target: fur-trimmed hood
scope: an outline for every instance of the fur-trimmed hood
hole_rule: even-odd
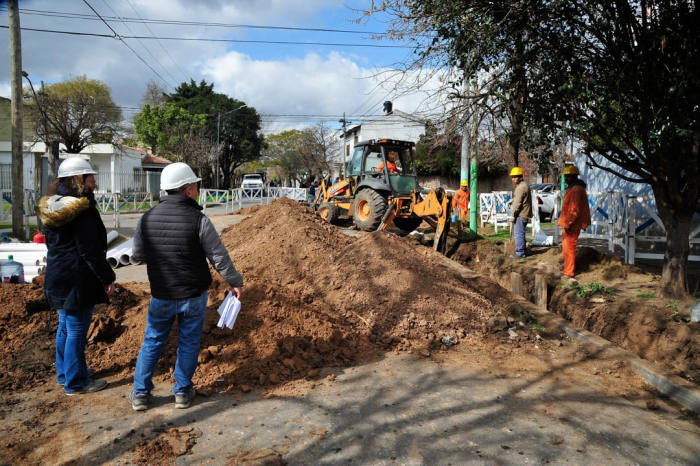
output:
[[[77,198],[70,196],[53,195],[53,196],[45,196],[40,199],[38,205],[39,216],[46,227],[53,229],[59,228],[73,221],[79,215],[89,209],[90,203],[90,199],[86,197]]]

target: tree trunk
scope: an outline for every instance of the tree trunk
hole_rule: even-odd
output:
[[[686,274],[690,244],[689,239],[690,228],[693,214],[688,215],[677,211],[673,212],[663,208],[663,202],[657,202],[660,217],[666,230],[666,246],[661,280],[662,292],[666,297],[681,297],[687,293],[687,278]]]

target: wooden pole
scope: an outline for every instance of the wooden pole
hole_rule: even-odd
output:
[[[22,86],[22,67],[20,22],[18,0],[8,0],[8,13],[10,50],[11,94],[12,158],[12,233],[15,238],[24,239],[23,216],[23,206],[24,202],[23,195],[23,173],[24,169],[23,160],[23,127]]]

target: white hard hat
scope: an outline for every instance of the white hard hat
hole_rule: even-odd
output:
[[[197,182],[201,180],[201,178],[197,177],[191,168],[185,163],[178,162],[169,165],[162,170],[161,177],[161,190],[170,190],[177,189],[184,185]]]
[[[57,178],[64,178],[79,175],[97,174],[97,173],[86,160],[79,157],[72,157],[63,161],[59,167],[58,171]]]

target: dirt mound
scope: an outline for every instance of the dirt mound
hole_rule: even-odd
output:
[[[253,205],[251,206],[242,208],[232,212],[232,215],[251,215],[256,213],[265,208],[267,206],[261,205]]]
[[[298,203],[287,199],[281,199],[268,206],[261,206],[248,218],[222,232],[221,237],[237,268],[244,276],[243,310],[233,330],[219,329],[217,309],[229,288],[214,271],[199,359],[200,365],[194,380],[204,395],[212,390],[239,389],[243,390],[305,377],[318,377],[321,367],[343,365],[374,358],[388,349],[420,350],[439,348],[443,339],[451,344],[480,329],[483,321],[508,304],[492,282],[468,275],[451,261],[409,239],[382,232],[351,238],[320,219]],[[149,299],[148,284],[129,283],[119,286],[109,306],[98,306],[88,336],[87,363],[98,370],[98,376],[111,374],[127,380],[131,378],[144,333]],[[21,287],[7,288],[7,301],[12,303],[3,323],[15,330],[3,332],[0,342],[11,341],[18,348],[35,337],[40,354],[27,354],[24,363],[42,361],[36,377],[47,379],[52,375],[55,317],[48,331],[42,327],[42,317],[24,318],[24,300],[41,295],[41,288],[33,284],[25,293]],[[156,381],[171,379],[176,354],[177,336],[173,333],[166,345],[156,373]],[[28,372],[18,372],[7,351],[0,352],[0,365],[15,367],[2,379],[20,388]]]

